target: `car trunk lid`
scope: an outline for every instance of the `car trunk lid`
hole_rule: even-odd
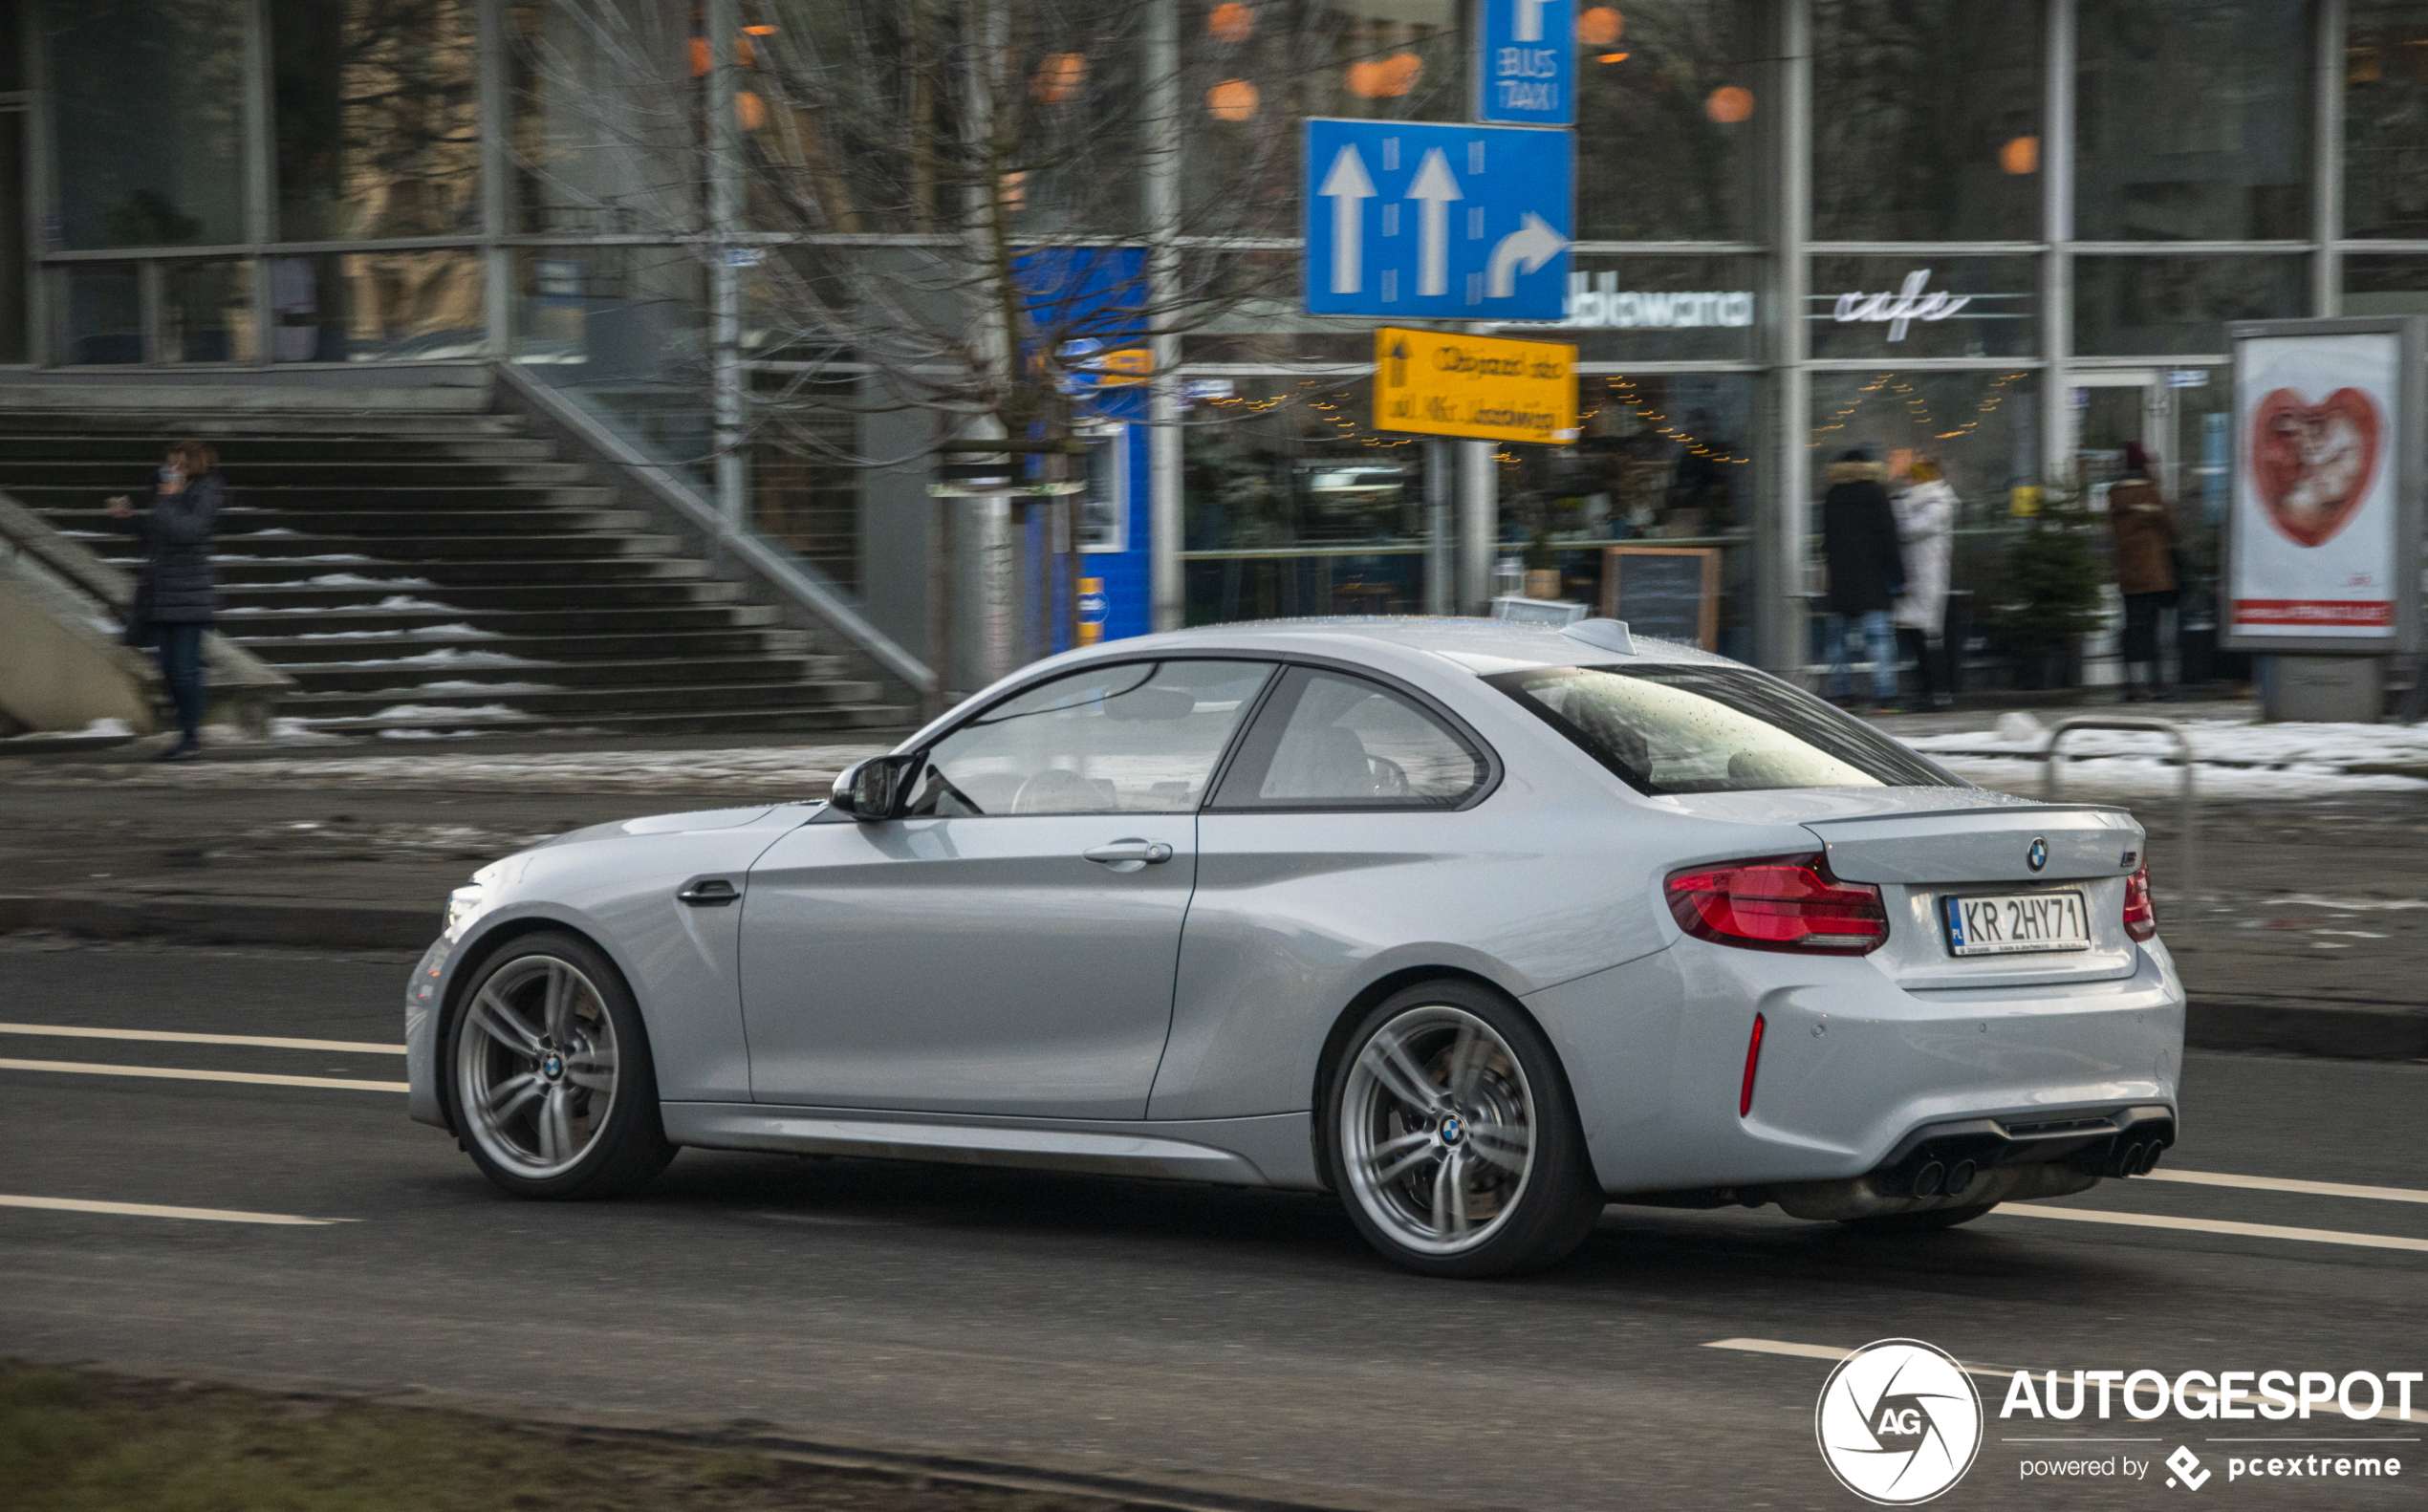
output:
[[[1877,885],[1891,923],[1889,941],[1865,958],[1906,990],[2002,987],[2123,978],[2135,971],[2138,949],[2123,930],[2124,881],[2140,863],[2146,842],[2142,827],[2122,810],[2088,805],[2049,805],[1971,788],[1845,788],[1693,795],[1664,801],[1700,816],[1770,826],[1792,825],[1813,838],[1837,879]],[[1947,918],[1949,899],[2079,893],[2089,948],[1959,956]]]

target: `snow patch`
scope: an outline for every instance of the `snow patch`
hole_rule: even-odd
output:
[[[523,681],[504,681],[494,682],[461,680],[446,680],[415,684],[396,691],[423,695],[531,693],[561,691],[560,685]]]
[[[537,717],[500,703],[466,707],[399,703],[363,716],[331,717],[312,721],[320,727],[389,725],[430,725],[467,723],[521,723]]]
[[[423,666],[541,666],[554,663],[500,652],[442,647],[425,652],[402,657],[364,659],[325,664],[332,667]]]
[[[420,577],[374,578],[356,573],[338,572],[320,574],[304,580],[304,586],[345,587],[429,587],[436,586],[432,580]]]

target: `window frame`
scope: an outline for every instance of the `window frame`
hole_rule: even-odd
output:
[[[1479,680],[1566,741],[1584,757],[1617,779],[1628,791],[1646,798],[1694,797],[1735,792],[1801,792],[1840,790],[1831,786],[1792,788],[1725,788],[1682,793],[1667,791],[1633,773],[1607,755],[1586,732],[1563,715],[1526,692],[1517,682],[1525,677],[1550,672],[1574,671],[1606,672],[1623,676],[1655,666],[1709,667],[1709,663],[1637,660],[1630,663],[1601,662],[1550,663],[1489,675]],[[1850,722],[1894,745],[1899,744],[1810,692],[1759,668],[1744,667],[1741,672],[1779,684],[1793,695]],[[1975,788],[1979,787],[1939,767],[1924,753],[1907,748],[1897,753],[1938,772],[1946,781],[1926,786]],[[1882,782],[1882,788],[1915,788],[1927,785]]]
[[[1501,784],[1504,768],[1497,752],[1473,726],[1422,689],[1372,667],[1328,658],[1293,655],[1277,659],[1277,675],[1268,680],[1211,780],[1198,811],[1205,815],[1393,813],[1453,813],[1468,811],[1489,798]],[[1217,804],[1247,749],[1247,743],[1290,674],[1299,672],[1331,674],[1371,683],[1406,701],[1450,734],[1479,765],[1479,780],[1457,804],[1398,800],[1360,803],[1337,800]]]
[[[1224,777],[1243,734],[1261,711],[1285,668],[1279,659],[1248,653],[1212,652],[1205,654],[1134,655],[1052,668],[1008,688],[993,699],[957,710],[952,724],[900,754],[915,757],[919,777],[902,801],[907,803],[932,766],[932,753],[941,744],[984,720],[988,714],[1033,690],[1063,678],[1109,673],[1126,666],[1157,666],[1164,663],[1215,661],[1247,663],[1265,667],[1268,676],[1248,700],[1240,721],[1216,755],[1199,804],[1189,809],[1162,811],[1161,817],[1199,814]],[[890,819],[977,819],[1116,817],[1135,810],[1110,810],[1102,814],[986,812],[950,815],[896,813]]]

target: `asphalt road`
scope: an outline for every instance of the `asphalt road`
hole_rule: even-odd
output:
[[[2393,1188],[2374,1198],[2142,1179],[2044,1204],[2102,1221],[2000,1212],[1948,1235],[1880,1240],[1762,1212],[1686,1213],[1614,1207],[1578,1257],[1553,1273],[1508,1284],[1442,1283],[1403,1276],[1369,1255],[1329,1199],[1138,1182],[687,1152],[648,1193],[612,1205],[531,1205],[499,1197],[443,1134],[406,1122],[397,1091],[402,960],[183,948],[49,946],[1,939],[0,1195],[345,1220],[289,1225],[0,1204],[0,1353],[159,1373],[401,1389],[615,1420],[762,1421],[818,1441],[938,1449],[1187,1480],[1251,1477],[1282,1495],[1379,1504],[1528,1507],[1854,1507],[1815,1451],[1812,1411],[1834,1348],[1919,1336],[1985,1368],[2372,1372],[2428,1371],[2428,1184],[2418,1155],[2428,1067],[2200,1054],[2188,1058],[2185,1136],[2171,1170]],[[2200,1498],[2264,1507],[2417,1506],[2428,1500],[2428,1389],[2417,1390],[2415,1421],[2002,1421],[2005,1376],[1981,1375],[1991,1415],[1978,1461],[1942,1506],[2136,1506],[2166,1497],[2164,1457],[2188,1444],[2209,1474]],[[2395,1455],[2395,1480],[2227,1480],[2228,1437],[2371,1440],[2255,1446],[2261,1453]],[[16,1032],[24,1025],[338,1041],[293,1048]],[[2022,1462],[2055,1456],[2153,1464],[2145,1480],[2023,1480]],[[368,1083],[369,1088],[92,1073],[63,1064]],[[2179,1219],[2303,1229],[2309,1239],[2168,1227]]]

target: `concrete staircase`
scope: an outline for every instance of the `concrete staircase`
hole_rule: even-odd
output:
[[[750,601],[745,584],[720,578],[602,485],[513,417],[404,412],[373,415],[250,414],[209,423],[230,494],[214,541],[225,602],[219,630],[299,683],[276,713],[313,730],[405,738],[477,733],[808,731],[904,724],[913,711],[885,702],[885,685],[853,678],[851,659],[820,652],[810,630],[782,627],[776,606]],[[168,437],[192,423],[124,413],[0,413],[0,487],[107,559],[133,568],[133,539],[112,530],[102,501],[143,486]]]

